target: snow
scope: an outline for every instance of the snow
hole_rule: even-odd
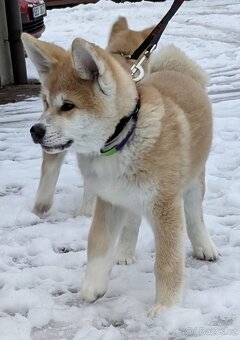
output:
[[[240,54],[240,2],[232,0],[192,1],[185,2],[164,33],[159,46],[173,42],[198,61],[210,74],[211,80],[208,90],[213,103],[214,117],[214,133],[212,150],[207,165],[207,190],[205,200],[205,219],[212,236],[222,256],[215,264],[197,260],[192,257],[190,244],[186,237],[186,259],[184,297],[181,307],[174,307],[161,313],[154,321],[147,318],[147,311],[154,302],[154,277],[153,273],[154,245],[152,233],[146,222],[142,222],[137,248],[137,262],[130,266],[114,266],[106,296],[91,305],[83,304],[79,296],[81,282],[86,266],[87,236],[91,219],[75,215],[82,201],[82,179],[79,174],[74,155],[69,154],[61,171],[53,208],[44,218],[39,218],[31,212],[39,179],[41,160],[41,149],[31,142],[29,129],[40,115],[42,106],[38,98],[31,98],[22,102],[0,106],[0,293],[0,340],[80,340],[156,339],[165,340],[169,339],[234,340],[240,339],[240,206],[239,202],[240,180],[240,74],[239,70]],[[102,0],[96,4],[80,5],[76,7],[49,11],[45,21],[47,29],[41,38],[69,48],[73,38],[80,36],[105,47],[111,25],[119,15],[127,16],[131,29],[140,29],[156,24],[171,5],[171,1],[155,3],[149,2],[125,3],[119,4]],[[27,64],[29,78],[36,78],[36,73],[28,59]]]

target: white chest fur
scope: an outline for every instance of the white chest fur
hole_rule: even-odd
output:
[[[116,155],[106,157],[102,156],[98,157],[87,157],[79,154],[78,158],[79,162],[79,166],[84,177],[84,185],[92,191],[105,200],[112,203],[112,204],[121,206],[131,210],[138,214],[142,214],[151,203],[155,194],[155,188],[149,180],[147,183],[142,183],[138,181],[134,166],[129,164],[128,157]]]
[[[85,185],[92,189],[96,194],[112,204],[123,206],[133,211],[138,214],[146,213],[151,206],[157,192],[157,189],[152,178],[149,178],[149,174],[142,177],[143,170],[143,166],[139,160],[144,153],[153,148],[161,131],[161,120],[164,115],[161,99],[157,99],[153,104],[142,104],[142,108],[139,113],[137,126],[134,133],[134,138],[121,151],[114,155],[110,156],[100,156],[78,155],[79,166],[83,175]]]

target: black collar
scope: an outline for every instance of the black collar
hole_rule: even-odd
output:
[[[107,141],[103,147],[100,151],[101,155],[105,156],[109,156],[114,154],[121,150],[129,140],[130,138],[133,134],[136,126],[138,115],[138,114],[140,107],[140,98],[138,98],[134,109],[129,116],[124,116],[118,123],[112,136],[109,137]]]

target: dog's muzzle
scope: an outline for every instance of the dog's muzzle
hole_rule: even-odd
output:
[[[66,149],[70,148],[73,142],[73,140],[67,139],[57,134],[56,133],[49,136],[48,137],[46,141],[47,133],[47,128],[41,123],[37,123],[31,127],[30,132],[34,143],[39,144],[40,144],[44,151],[51,154],[55,154],[63,151]],[[58,137],[60,138],[55,138]]]
[[[30,130],[31,135],[34,143],[39,144],[41,144],[42,141],[44,136],[45,136],[46,130],[42,124],[38,123],[38,124],[33,125]]]

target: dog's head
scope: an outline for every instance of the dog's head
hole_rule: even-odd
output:
[[[28,55],[36,67],[39,74],[42,87],[41,94],[44,107],[40,121],[31,128],[31,134],[35,143],[39,143],[47,153],[58,153],[73,145],[78,153],[97,153],[113,133],[118,121],[125,115],[132,111],[135,105],[136,87],[130,76],[109,53],[97,46],[79,38],[73,41],[70,51],[66,51],[61,47],[38,40],[29,35],[24,33],[21,37]]]
[[[127,21],[125,17],[119,17],[113,25],[111,30],[107,47],[107,51],[112,54],[113,58],[114,57],[128,72],[132,66],[137,62],[129,58],[134,51],[138,48],[151,32],[154,27],[150,27],[141,31],[137,31],[129,29]],[[148,61],[144,65],[145,72],[148,72]]]

